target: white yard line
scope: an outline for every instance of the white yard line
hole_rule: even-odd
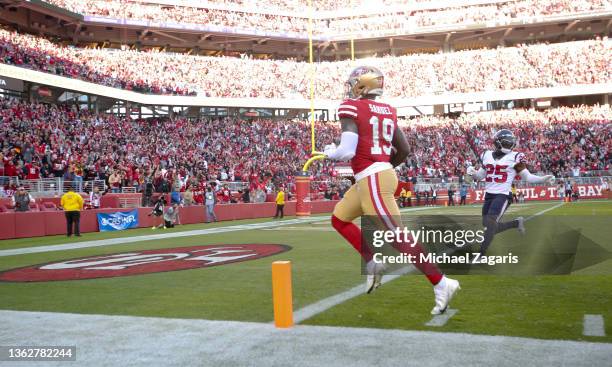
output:
[[[560,207],[564,205],[566,203],[562,202],[551,207],[538,212],[526,218],[525,221],[528,221],[534,218],[544,214],[547,212],[551,211]]]
[[[361,284],[350,289],[332,296],[323,299],[302,308],[294,312],[294,323],[300,323],[310,318],[342,303],[365,293],[365,284]],[[382,285],[398,278],[402,275],[414,272],[417,269],[413,266],[407,266],[396,271],[390,275],[385,275],[382,280]]]
[[[270,324],[244,322],[121,316],[91,315],[39,312],[0,311],[0,345],[7,346],[25,345],[30,346],[56,345],[77,347],[76,361],[64,363],[71,366],[192,366],[321,366],[335,367],[408,366],[430,367],[435,366],[555,366],[588,367],[609,365],[612,348],[612,344],[558,340],[547,340],[501,336],[476,335],[463,333],[298,325],[290,329],[277,329]],[[40,367],[44,366],[58,366],[52,362],[20,362],[12,365]]]
[[[293,225],[301,223],[322,221],[329,219],[326,217],[313,217],[304,219],[296,219],[277,221],[279,220],[259,223],[235,225],[198,230],[192,230],[180,232],[164,233],[160,233],[152,235],[146,235],[98,240],[52,245],[0,250],[0,257],[36,253],[58,251],[123,244],[160,239],[176,238],[213,234],[261,229],[287,225]]]
[[[459,311],[456,309],[448,309],[442,314],[434,316],[431,320],[426,323],[425,326],[438,327],[444,326],[452,316],[453,316]]]
[[[595,315],[585,314],[583,320],[583,335],[588,336],[592,336],[601,337],[605,336],[604,320],[603,316],[599,314]]]
[[[305,231],[309,232],[313,231],[326,232],[335,232],[335,229],[331,228],[332,227],[328,228],[304,227],[278,227],[274,228],[266,228],[261,230],[266,231]]]

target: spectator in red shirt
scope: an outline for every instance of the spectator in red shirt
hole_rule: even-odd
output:
[[[35,162],[25,164],[26,175],[26,179],[31,180],[41,179],[40,178],[40,168],[37,162],[33,161]]]

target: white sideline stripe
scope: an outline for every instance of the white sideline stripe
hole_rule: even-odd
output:
[[[348,290],[327,298],[325,298],[302,308],[294,312],[294,321],[296,324],[304,321],[310,318],[342,303],[357,296],[364,294],[365,285],[361,284]],[[396,279],[405,274],[412,273],[417,269],[413,266],[408,266],[399,269],[393,274],[384,276],[382,280],[382,285]]]
[[[585,314],[583,320],[583,335],[587,336],[591,336],[604,337],[605,335],[604,319],[602,315],[598,314],[597,315]]]
[[[562,203],[559,203],[549,208],[545,209],[530,216],[525,219],[525,221],[528,221],[547,212],[551,211],[555,209],[564,205],[563,201]]]
[[[35,253],[59,251],[114,245],[161,239],[175,238],[232,232],[267,228],[295,224],[328,220],[328,217],[312,217],[312,218],[277,221],[219,227],[207,229],[168,233],[163,233],[152,235],[148,235],[127,237],[71,243],[23,248],[0,250],[0,257]]]
[[[447,309],[444,313],[439,315],[435,315],[432,319],[425,324],[425,326],[437,327],[441,327],[445,325],[451,317],[455,315],[458,311],[457,309]]]
[[[612,344],[563,340],[554,340],[444,332],[298,325],[290,329],[279,329],[264,323],[147,317],[72,314],[46,312],[0,311],[0,345],[77,345],[77,361],[64,364],[75,367],[155,366],[159,365],[180,367],[196,365],[203,366],[293,366],[359,367],[414,366],[424,367],[445,366],[497,367],[534,366],[557,366],[588,367],[609,365]],[[25,365],[38,366],[57,366],[51,363],[38,362]]]
[[[147,235],[99,240],[89,241],[52,245],[0,250],[0,257],[36,253],[69,250],[83,248],[96,247],[129,243],[159,239],[174,238],[239,231],[277,227],[292,224],[315,223],[329,220],[330,216],[320,216],[316,217],[298,218],[297,219],[277,221],[219,227],[207,229],[168,233],[163,233],[152,235]],[[400,210],[403,212],[407,212],[424,210],[432,208],[411,208]]]
[[[335,229],[330,227],[304,227],[285,226],[281,227],[269,228],[264,228],[260,230],[267,231],[316,231],[331,232],[335,232]]]

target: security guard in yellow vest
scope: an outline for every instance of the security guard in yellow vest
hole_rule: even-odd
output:
[[[73,230],[74,225],[74,234],[78,237],[80,237],[80,212],[83,208],[84,201],[80,194],[76,193],[71,189],[61,197],[61,205],[64,210],[67,224],[67,237],[71,237]]]
[[[284,189],[281,187],[278,192],[276,198],[276,213],[274,217],[274,218],[278,218],[280,214],[280,216],[281,220],[283,218],[284,214],[285,196]]]

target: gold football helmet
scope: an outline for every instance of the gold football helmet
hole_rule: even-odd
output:
[[[360,66],[352,71],[346,84],[347,84],[348,94],[349,98],[357,98],[369,95],[381,96],[383,93],[384,77],[381,71],[375,67],[367,66]]]

